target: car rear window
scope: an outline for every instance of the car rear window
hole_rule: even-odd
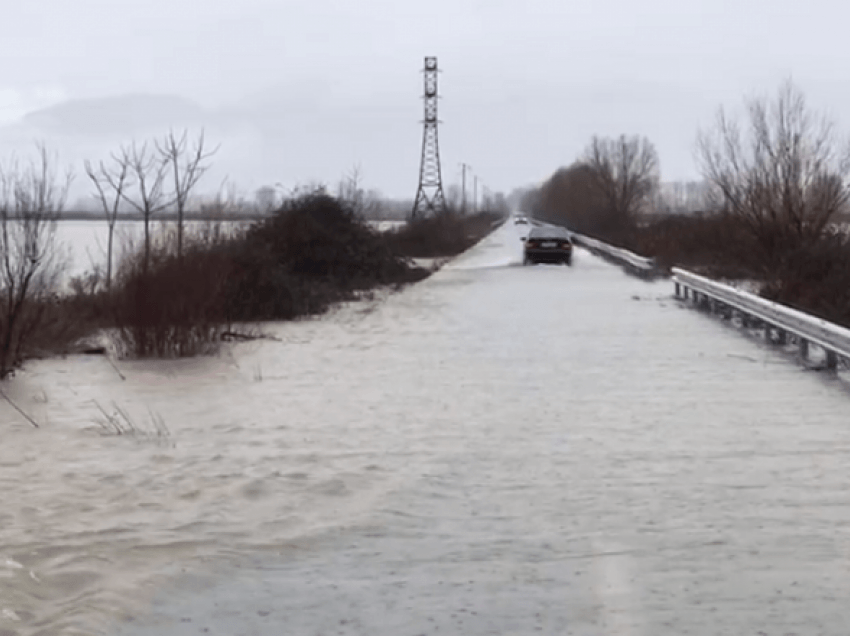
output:
[[[535,228],[529,233],[528,238],[541,239],[569,240],[569,236],[567,232],[559,228]]]

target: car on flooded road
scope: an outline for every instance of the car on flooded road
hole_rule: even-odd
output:
[[[565,229],[553,226],[533,227],[524,241],[524,265],[542,263],[562,263],[571,266],[573,246],[569,233]]]

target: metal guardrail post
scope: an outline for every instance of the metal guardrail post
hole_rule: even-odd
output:
[[[827,349],[825,362],[826,364],[826,369],[833,371],[837,369],[837,356],[835,352]]]

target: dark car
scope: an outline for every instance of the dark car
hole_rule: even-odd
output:
[[[573,245],[569,234],[564,228],[550,227],[535,227],[529,233],[524,243],[524,264],[545,262],[550,263],[563,263],[570,266],[572,258]]]

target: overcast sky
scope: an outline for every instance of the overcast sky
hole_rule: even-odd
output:
[[[846,130],[850,129],[850,84],[846,64],[850,3],[820,0],[523,0],[128,0],[8,0],[0,24],[0,53],[6,62],[0,78],[0,138],[7,150],[38,135],[74,158],[104,151],[105,145],[88,144],[79,130],[46,131],[18,124],[25,113],[68,100],[148,93],[185,96],[205,109],[208,129],[221,143],[220,168],[248,189],[269,181],[292,185],[310,180],[332,182],[357,163],[367,184],[395,197],[412,196],[416,188],[421,140],[421,69],[424,55],[437,55],[441,69],[440,140],[445,183],[459,181],[459,162],[469,163],[484,185],[503,191],[545,179],[553,170],[574,160],[593,134],[644,134],[658,146],[664,180],[695,178],[692,148],[698,125],[709,122],[719,104],[738,105],[746,94],[774,90],[782,79],[791,76],[816,108],[828,110]]]

